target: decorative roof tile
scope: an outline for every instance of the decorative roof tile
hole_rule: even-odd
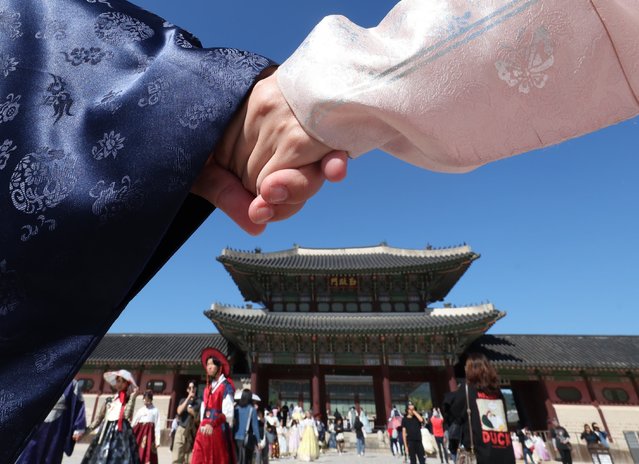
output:
[[[323,249],[317,249],[298,247],[282,251],[265,253],[260,250],[250,252],[234,250],[226,248],[217,259],[225,265],[235,267],[246,267],[290,273],[297,273],[306,272],[357,273],[363,271],[372,272],[376,270],[397,271],[429,267],[437,268],[455,265],[461,262],[467,262],[467,266],[480,256],[470,249],[467,245],[456,247],[437,249],[425,249],[419,250],[394,248],[383,244],[376,246],[370,247]]]
[[[222,333],[229,329],[248,331],[258,331],[262,333],[371,334],[405,333],[410,334],[439,334],[478,329],[486,330],[505,314],[489,304],[468,308],[447,308],[424,312],[388,313],[290,313],[274,312],[261,309],[248,309],[231,307],[214,304],[211,309],[205,313]]]
[[[525,368],[536,367],[541,368],[584,369],[588,368],[607,369],[639,369],[639,336],[593,336],[571,335],[482,335],[468,348],[468,352],[482,352],[498,367],[505,368]]]
[[[169,364],[178,364],[182,365],[199,364],[201,351],[206,347],[214,347],[229,356],[229,344],[221,334],[107,334],[100,342],[87,361],[87,365],[105,364],[114,365],[118,363]]]

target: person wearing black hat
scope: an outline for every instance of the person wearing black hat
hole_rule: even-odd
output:
[[[191,464],[222,464],[235,463],[236,454],[233,444],[232,430],[234,415],[234,394],[235,390],[233,382],[228,378],[230,368],[227,358],[220,352],[212,348],[205,348],[202,353],[201,359],[207,374],[207,385],[205,389],[202,405],[200,409],[201,421],[195,440]]]

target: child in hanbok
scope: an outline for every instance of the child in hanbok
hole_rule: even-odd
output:
[[[297,457],[299,460],[308,462],[316,460],[319,456],[319,450],[318,433],[315,422],[310,411],[307,411],[304,419],[300,425],[302,439],[301,437],[300,445],[297,451]]]
[[[133,427],[133,432],[136,438],[140,460],[144,464],[158,464],[157,448],[160,444],[160,417],[158,409],[153,404],[153,391],[147,390],[143,396],[144,405],[135,413],[131,424]]]
[[[126,370],[105,372],[103,378],[118,391],[114,396],[107,398],[98,416],[86,431],[96,430],[102,424],[101,429],[88,448],[81,464],[140,464],[137,442],[130,424],[131,419],[137,394],[137,386],[130,372]]]

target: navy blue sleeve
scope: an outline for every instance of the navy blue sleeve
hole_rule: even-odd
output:
[[[0,0],[0,267],[0,437],[0,463],[14,458],[32,430],[44,417],[127,303],[210,212],[213,207],[188,194],[189,187],[258,74],[273,62],[257,55],[229,48],[203,49],[192,35],[123,0]]]

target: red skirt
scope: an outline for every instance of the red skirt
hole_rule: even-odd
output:
[[[198,430],[193,448],[191,464],[236,464],[236,454],[234,448],[230,429],[223,414],[213,421],[207,419],[203,419]],[[211,435],[206,435],[201,432],[201,428],[208,424],[212,425],[213,431]]]
[[[138,423],[133,429],[133,433],[136,439],[140,461],[143,464],[158,464],[158,457],[155,442],[155,432],[153,423]]]

